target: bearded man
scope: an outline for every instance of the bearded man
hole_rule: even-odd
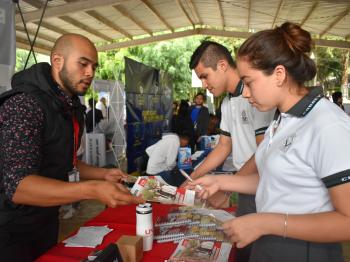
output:
[[[93,43],[85,37],[77,34],[67,34],[60,37],[55,43],[50,56],[51,64],[45,63],[39,63],[26,70],[16,73],[12,79],[12,89],[0,96],[0,220],[0,252],[2,261],[32,261],[56,244],[58,233],[58,210],[60,205],[71,203],[86,199],[97,199],[111,207],[123,204],[136,203],[143,203],[142,199],[132,196],[125,187],[118,183],[125,175],[120,169],[109,169],[93,167],[78,160],[76,155],[84,127],[84,109],[78,97],[86,93],[93,79],[97,65],[97,51]],[[85,181],[71,183],[78,177]]]

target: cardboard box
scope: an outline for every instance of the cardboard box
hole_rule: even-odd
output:
[[[124,262],[138,262],[142,260],[143,256],[143,241],[142,237],[138,236],[123,235],[116,243],[117,244]]]

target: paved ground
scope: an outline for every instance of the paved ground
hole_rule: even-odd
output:
[[[94,217],[102,211],[105,207],[104,205],[97,201],[91,200],[88,200],[80,202],[78,210],[74,213],[73,217],[72,217],[68,219],[62,219],[63,214],[65,213],[61,212],[60,217],[60,224],[59,241],[60,241],[66,238],[81,226],[87,221],[92,218]]]

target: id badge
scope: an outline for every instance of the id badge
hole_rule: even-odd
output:
[[[70,171],[68,173],[69,182],[79,182],[80,178],[79,180],[79,170],[75,167]]]

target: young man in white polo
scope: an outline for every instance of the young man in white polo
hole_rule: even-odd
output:
[[[222,164],[228,156],[232,153],[233,166],[238,170],[242,167],[249,158],[255,153],[257,146],[262,140],[266,130],[273,118],[274,112],[259,112],[247,100],[242,97],[242,93],[244,86],[238,75],[235,62],[227,48],[215,42],[208,41],[204,41],[195,51],[191,57],[190,68],[195,70],[196,74],[202,82],[203,87],[210,91],[216,97],[228,92],[228,96],[224,98],[221,107],[222,116],[220,126],[220,136],[218,145],[213,150],[204,161],[190,176],[194,179],[204,175]],[[250,213],[256,212],[255,199],[255,195],[249,195],[239,194],[238,199],[237,217]],[[250,246],[238,251],[238,261],[248,261],[250,253]]]

